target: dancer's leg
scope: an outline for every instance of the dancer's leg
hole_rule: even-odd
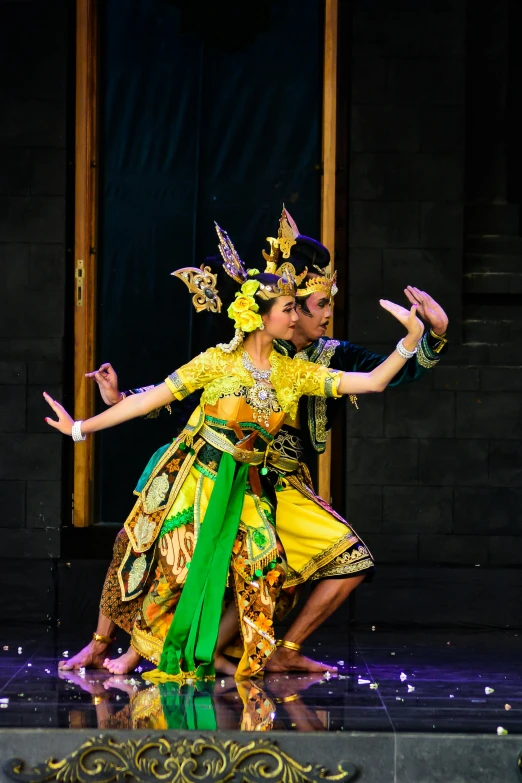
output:
[[[363,574],[358,576],[341,579],[325,579],[319,582],[306,601],[298,615],[286,633],[284,639],[300,645],[315,630],[348,598],[351,593],[365,578]],[[318,662],[304,656],[298,652],[284,647],[279,647],[267,664],[267,671],[297,671],[318,672],[322,671],[337,672],[337,667]]]

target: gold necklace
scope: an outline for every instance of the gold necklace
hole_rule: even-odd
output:
[[[254,386],[246,389],[246,399],[253,412],[253,419],[268,428],[269,424],[269,419],[272,412],[280,412],[281,410],[275,391],[269,384],[272,369],[263,371],[258,369],[254,366],[248,353],[244,351],[242,357],[242,361],[243,365],[255,381]]]

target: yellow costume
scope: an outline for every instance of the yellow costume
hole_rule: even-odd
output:
[[[274,650],[273,619],[275,603],[286,574],[283,549],[279,551],[269,499],[262,494],[255,467],[265,470],[273,463],[285,466],[285,458],[270,446],[286,417],[295,418],[300,396],[338,396],[340,372],[272,352],[270,358],[269,383],[256,381],[256,371],[242,347],[228,353],[219,348],[211,348],[165,379],[174,398],[180,400],[199,388],[203,388],[200,406],[193,413],[185,429],[148,470],[137,501],[124,526],[130,542],[118,572],[123,601],[132,601],[148,588],[132,630],[131,643],[140,654],[157,663],[170,676],[212,676],[212,664],[226,581],[234,593],[243,645],[237,676],[246,678],[260,671]],[[343,546],[350,545],[352,534],[347,527]]]

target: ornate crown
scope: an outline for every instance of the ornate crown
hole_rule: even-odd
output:
[[[222,302],[218,294],[217,287],[217,275],[212,273],[211,268],[202,264],[200,268],[188,267],[182,268],[170,274],[177,277],[185,283],[190,293],[193,293],[192,302],[197,312],[208,310],[213,313],[221,313]]]
[[[281,276],[285,274],[289,275],[295,282],[298,287],[308,273],[307,269],[298,275],[293,264],[290,262],[286,261],[281,264],[281,259],[289,259],[292,246],[296,244],[296,240],[299,235],[298,227],[284,206],[282,212],[279,222],[278,237],[267,237],[267,241],[270,245],[270,253],[262,252],[266,262],[265,272],[275,274]]]
[[[330,299],[334,297],[338,291],[338,288],[336,283],[337,277],[337,271],[335,271],[333,275],[323,274],[319,276],[308,279],[302,288],[298,287],[296,295],[298,297],[306,297],[316,292],[323,292]],[[325,271],[321,269],[319,270],[322,274]]]
[[[239,283],[245,283],[248,279],[248,273],[225,229],[224,231],[216,222],[215,225],[219,240],[219,248],[223,261],[223,267],[229,276]],[[295,278],[295,268],[290,264],[286,264],[287,267],[281,272],[274,273],[279,276],[278,284],[260,284],[255,296],[266,300],[285,295],[292,296],[296,295],[297,280]]]
[[[260,283],[259,288],[256,293],[256,296],[261,299],[267,300],[282,296],[296,296],[296,282],[290,271],[286,270],[285,273],[280,276],[276,284],[266,284]]]
[[[328,298],[334,297],[338,290],[336,283],[337,274],[329,275],[323,268],[313,266],[319,274],[315,277],[309,279],[302,288],[300,287],[309,272],[308,268],[298,275],[293,264],[289,261],[284,261],[280,263],[282,259],[290,258],[290,252],[300,234],[296,224],[284,206],[282,212],[279,223],[278,238],[267,237],[270,247],[270,254],[263,251],[263,256],[267,262],[265,271],[278,275],[285,275],[294,280],[297,288],[296,297],[306,297],[318,291],[325,293]]]

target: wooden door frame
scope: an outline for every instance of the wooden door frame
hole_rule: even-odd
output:
[[[337,101],[338,0],[325,0],[323,87],[322,141],[322,181],[321,204],[321,241],[329,249],[331,256],[331,271],[333,275],[335,260],[336,218]],[[318,494],[330,503],[331,492],[332,444],[329,436],[325,451],[318,459]],[[333,315],[328,328],[328,336],[333,335]]]
[[[75,159],[74,255],[75,265],[74,311],[74,420],[82,420],[94,415],[94,390],[92,381],[86,383],[85,372],[93,369],[96,356],[96,256],[97,234],[97,190],[98,112],[97,89],[98,53],[98,25],[96,0],[76,0],[76,50]],[[92,436],[84,442],[75,444],[74,454],[73,505],[73,523],[75,527],[86,527],[94,522],[94,444]]]

